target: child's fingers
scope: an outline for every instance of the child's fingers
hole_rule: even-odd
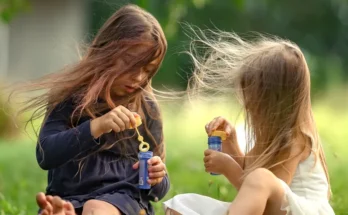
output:
[[[228,137],[229,136],[232,134],[232,133],[234,129],[231,125],[227,124],[225,130],[225,131]]]
[[[134,127],[136,127],[136,122],[135,115],[139,115],[137,113],[133,112],[132,112],[126,108],[122,106],[120,109],[124,115],[125,115],[127,120],[128,120],[127,128],[131,127],[129,126],[132,125]]]
[[[208,135],[209,135],[209,124],[208,122],[205,126],[205,130]]]
[[[161,170],[163,171],[155,172],[150,172],[149,175],[150,180],[151,179],[162,178],[166,175],[165,171]]]
[[[113,117],[113,121],[115,125],[116,124],[119,129],[119,131],[121,131],[125,130],[126,126],[125,128],[125,123],[118,117]]]
[[[122,129],[118,126],[117,122],[116,124],[112,118],[109,122],[108,127],[112,129],[112,130],[116,132],[120,132],[121,130]]]
[[[120,124],[120,126],[123,130],[125,129],[130,127],[131,121],[129,116],[130,115],[134,118],[135,117],[131,114],[128,115],[128,114],[122,111],[123,110],[119,110],[116,112],[118,117],[122,122],[122,124]],[[131,113],[129,111],[127,112]],[[124,129],[123,128],[124,125]]]
[[[139,167],[139,161],[134,164],[133,165],[133,169],[138,169]]]
[[[121,111],[117,110],[114,110],[116,111],[112,114],[111,115],[113,122],[116,123],[121,130],[122,131],[126,129],[125,119],[127,119]]]
[[[137,117],[141,118],[139,114],[135,112],[132,112],[132,117],[130,118],[131,122],[131,123],[134,128],[137,127],[137,118],[136,120]]]
[[[209,164],[204,164],[205,168],[206,173],[207,172],[211,172],[211,165]]]
[[[209,162],[211,158],[209,157],[211,156],[205,156],[203,159],[204,163],[205,163]]]
[[[205,129],[206,131],[209,136],[211,135],[212,130],[211,130],[216,120],[217,119],[214,119],[205,125]]]
[[[160,163],[156,165],[151,165],[148,169],[149,172],[160,172],[165,170],[165,165],[162,163]]]
[[[159,156],[155,156],[153,157],[148,160],[148,164],[151,165],[155,165],[159,163],[162,163],[162,161],[160,157]]]
[[[221,130],[219,129],[224,129],[226,122],[226,121],[223,117],[219,116],[219,117],[214,118],[208,125],[206,128],[208,135],[210,136],[213,131],[218,129]]]
[[[147,182],[152,185],[154,185],[159,183],[164,179],[162,178],[157,178],[153,179],[149,179]]]
[[[128,126],[127,128],[131,127],[129,126],[136,127],[136,121],[135,117],[139,115],[138,114],[134,112],[132,112],[129,110],[125,108],[121,109],[123,113],[126,116],[129,123],[128,122]]]
[[[204,151],[204,155],[207,156],[211,155],[214,151],[215,150],[209,149],[208,149]]]
[[[208,135],[210,136],[212,132],[214,127],[215,127],[215,125],[217,118],[215,118],[209,123],[208,130]]]
[[[220,117],[218,117],[215,121],[212,127],[212,131],[217,130],[219,130],[224,129],[226,122],[226,120],[224,118]]]

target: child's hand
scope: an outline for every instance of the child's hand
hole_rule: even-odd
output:
[[[161,183],[166,174],[166,167],[165,165],[159,156],[154,156],[148,160],[149,168],[148,167],[149,175],[149,179],[148,183],[152,185],[152,186],[156,184]],[[134,169],[137,169],[139,166],[139,162],[136,162],[133,166]]]
[[[227,154],[225,153],[209,149],[207,150],[205,150],[204,155],[205,155],[204,160],[205,171],[210,173],[225,174],[225,173],[227,170],[226,166],[228,166],[228,164],[233,158]]]
[[[148,183],[152,185],[152,186],[156,184],[161,183],[166,174],[166,167],[162,160],[159,156],[154,156],[148,160],[149,168],[149,179]]]
[[[111,132],[112,130],[116,132],[124,131],[125,129],[130,128],[131,124],[134,128],[136,125],[136,121],[135,117],[136,113],[132,112],[126,108],[121,105],[117,107],[110,111],[106,114],[91,121],[91,133],[95,139],[96,138],[97,138],[102,135],[102,134]]]
[[[210,122],[205,125],[206,134],[207,133],[209,137],[211,135],[213,131],[218,130],[220,130],[226,132],[227,138],[228,139],[234,142],[235,141],[237,141],[236,136],[236,132],[235,128],[231,125],[229,121],[224,118],[220,116],[215,118]]]

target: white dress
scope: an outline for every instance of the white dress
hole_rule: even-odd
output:
[[[286,183],[279,179],[280,183],[284,186],[285,193],[282,204],[282,210],[287,211],[287,215],[333,215],[335,214],[327,199],[328,185],[325,173],[319,160],[319,158],[315,164],[315,154],[311,153],[309,157],[299,164],[291,184],[289,187]],[[187,194],[181,194],[176,196],[169,200],[164,202],[164,209],[170,208],[184,215],[226,215],[230,202],[224,202],[205,196],[189,193]]]

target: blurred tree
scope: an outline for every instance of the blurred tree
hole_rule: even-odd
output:
[[[15,137],[18,133],[17,125],[15,121],[12,117],[13,112],[12,108],[3,97],[0,91],[0,139]],[[29,4],[28,0],[0,0],[0,22],[8,24],[18,13],[29,9]],[[0,197],[0,208],[3,202]],[[0,90],[3,88],[2,83],[0,83]],[[4,208],[4,209],[6,213],[6,208]]]
[[[348,54],[348,0],[310,0],[304,1],[298,0],[288,1],[266,0],[255,1],[251,0],[224,0],[218,1],[206,0],[90,0],[86,3],[90,6],[90,34],[87,39],[88,42],[108,17],[121,6],[128,3],[136,4],[152,13],[162,25],[168,40],[169,50],[162,67],[163,71],[158,74],[154,81],[154,85],[167,85],[177,87],[185,87],[187,79],[192,69],[189,57],[178,53],[188,49],[189,39],[181,25],[183,21],[204,29],[218,29],[240,33],[252,31],[276,35],[296,42],[305,52],[312,70],[313,88],[319,90],[335,82],[348,82],[348,61],[344,60]],[[0,0],[0,18],[6,23],[10,22],[16,14],[29,8],[29,0]]]
[[[8,23],[9,23],[14,16],[18,13],[28,9],[29,7],[29,1],[27,0],[0,0],[0,17],[3,22]]]
[[[188,56],[177,53],[187,50],[189,39],[181,25],[183,21],[204,29],[218,29],[240,33],[255,31],[275,35],[292,40],[302,48],[310,65],[313,81],[313,90],[323,90],[334,82],[348,82],[348,61],[344,60],[348,54],[348,0],[309,0],[305,1],[297,0],[290,1],[262,0],[258,1],[250,0],[222,0],[218,1],[208,0],[137,0],[109,1],[90,0],[91,15],[91,33],[95,33],[102,23],[118,8],[127,3],[134,3],[146,9],[158,19],[164,30],[168,40],[169,50],[163,64],[162,71],[155,77],[154,84],[158,86],[164,85],[185,87],[187,78],[192,70]]]

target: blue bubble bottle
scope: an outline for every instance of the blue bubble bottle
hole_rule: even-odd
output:
[[[226,140],[226,132],[222,131],[216,131],[218,130],[214,131],[213,131],[211,136],[208,137],[208,148],[213,150],[220,151],[221,153],[222,149],[222,140]],[[214,175],[219,175],[221,174],[211,173],[209,174]]]
[[[139,162],[139,183],[138,187],[141,189],[149,189],[151,188],[151,184],[148,183],[149,178],[148,169],[148,160],[153,156],[153,152],[152,151],[148,151],[144,152],[140,151],[138,154]]]

